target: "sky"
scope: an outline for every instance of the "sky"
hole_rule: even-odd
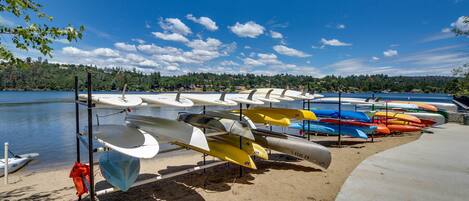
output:
[[[185,1],[181,0],[163,1],[133,1],[49,0],[39,2],[44,5],[43,11],[55,18],[51,25],[64,26],[71,24],[75,26],[83,25],[86,31],[82,40],[70,43],[64,40],[56,40],[52,46],[54,50],[52,58],[46,58],[51,62],[95,65],[99,67],[119,67],[138,70],[147,73],[158,71],[165,75],[175,75],[194,72],[233,73],[250,73],[271,75],[284,73],[320,77],[327,75],[378,74],[416,76],[433,75],[451,75],[451,69],[469,62],[469,38],[462,36],[456,37],[450,30],[455,27],[469,30],[468,26],[461,23],[460,16],[469,15],[469,0],[381,1],[368,0],[346,1],[312,1],[308,0],[270,1],[235,0],[231,1]],[[0,23],[5,26],[23,23],[12,16],[1,14]],[[23,52],[14,49],[11,44],[7,44],[8,48],[21,57],[31,56],[35,58],[41,55],[36,51]]]

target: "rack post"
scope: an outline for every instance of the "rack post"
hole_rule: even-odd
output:
[[[306,120],[303,120],[302,123],[302,132],[304,133],[303,137],[304,138],[305,136],[304,135],[308,135],[308,141],[309,139],[309,132],[308,134],[305,128]],[[303,98],[302,103],[302,107],[303,111],[305,108],[306,102]]]
[[[312,120],[307,120],[307,124],[308,126],[307,130],[308,134],[308,141],[310,141],[310,121]],[[307,99],[307,110],[311,112],[310,103],[310,99]],[[310,91],[310,85],[309,81],[307,86],[308,94]],[[313,99],[314,97],[314,90],[313,92]]]
[[[338,128],[338,146],[341,147],[341,93],[343,92],[339,91],[339,106],[338,104],[339,110],[338,108],[339,113],[338,117],[339,121]]]
[[[87,74],[87,96],[88,94],[87,101],[88,122],[88,155],[89,159],[90,175],[90,183],[89,188],[90,197],[91,201],[95,201],[94,176],[94,172],[93,163],[94,163],[93,156],[93,131],[92,110],[92,106],[93,108],[92,99],[92,85],[91,81],[92,79],[91,74],[89,71]]]
[[[240,113],[239,120],[242,121],[242,117],[243,113],[242,108],[242,103],[240,103]],[[239,166],[239,177],[241,178],[243,174],[243,171],[242,166]],[[242,138],[243,137],[239,136],[239,148],[242,149]]]
[[[206,154],[203,154],[203,165],[206,165]],[[206,107],[207,106],[203,105],[203,113],[205,116],[206,112]],[[203,128],[203,131],[205,135],[206,133],[206,128]],[[205,174],[206,170],[206,169],[204,169],[203,171]]]
[[[78,136],[80,131],[79,122],[79,105],[78,100],[79,102],[79,95],[78,97],[79,91],[79,87],[78,76],[75,76],[75,80],[74,84],[75,88],[75,109],[76,127],[76,161],[78,162],[82,161],[80,159],[80,145],[79,138]]]

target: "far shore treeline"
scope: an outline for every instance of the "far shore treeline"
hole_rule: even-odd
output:
[[[333,76],[326,76],[318,79],[312,76],[283,74],[271,76],[248,74],[230,74],[196,73],[174,76],[163,76],[158,72],[147,74],[133,70],[125,70],[118,68],[99,68],[90,66],[48,63],[47,60],[38,59],[37,62],[27,58],[23,64],[12,64],[4,63],[0,64],[0,90],[73,90],[74,76],[78,75],[84,84],[87,71],[93,72],[93,84],[94,90],[121,90],[124,84],[128,84],[128,90],[135,91],[176,91],[180,89],[187,91],[218,91],[223,90],[231,92],[249,88],[272,87],[297,89],[302,86],[306,87],[309,82],[311,89],[319,92],[332,91],[337,91],[338,87],[347,92],[367,92],[371,91],[390,92],[456,93],[458,78],[446,76],[399,76],[377,75],[362,75],[341,77]]]

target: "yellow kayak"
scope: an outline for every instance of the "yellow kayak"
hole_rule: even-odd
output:
[[[253,122],[277,126],[288,127],[291,123],[290,119],[286,116],[281,114],[275,113],[271,113],[267,114],[265,113],[261,113],[257,111],[245,110],[243,110],[243,114],[250,118]],[[238,111],[234,111],[238,113],[240,112]]]
[[[381,117],[394,118],[400,120],[412,122],[419,123],[421,123],[420,119],[414,116],[400,113],[390,112],[380,111],[375,113],[374,116]]]
[[[268,115],[273,114],[279,114],[284,115],[289,118],[291,119],[304,120],[318,120],[316,116],[313,112],[306,110],[299,109],[279,108],[256,107],[249,110]]]
[[[256,165],[252,159],[249,154],[239,148],[226,143],[214,141],[208,141],[208,144],[210,151],[208,151],[189,145],[178,142],[174,142],[176,145],[194,150],[220,159],[226,161],[252,169],[257,169]]]
[[[258,144],[257,143],[243,137],[242,141],[242,145],[241,149],[243,150],[250,155],[254,155],[255,156],[263,159],[268,160],[268,154],[265,148]],[[224,135],[220,136],[215,136],[214,138],[232,145],[236,147],[239,147],[239,137],[230,135]]]

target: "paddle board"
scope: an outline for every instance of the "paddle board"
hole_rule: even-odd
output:
[[[165,93],[167,94],[142,94],[138,95],[143,101],[153,105],[162,106],[184,107],[191,107],[195,104],[190,100],[186,98],[182,97],[181,98],[181,93],[173,94]]]
[[[126,155],[137,158],[152,158],[158,154],[159,150],[159,144],[157,140],[151,135],[147,133],[136,128],[123,125],[101,125],[99,126],[93,126],[93,131],[94,135],[98,142],[111,149]]]
[[[273,114],[275,113],[269,114],[265,114],[254,111],[248,110],[243,110],[243,114],[249,117],[253,122],[258,123],[270,125],[286,127],[290,125],[291,121],[290,120],[287,116],[280,114]],[[240,111],[236,111],[234,112],[238,112]]]
[[[163,136],[164,138],[168,138],[172,141],[175,141],[190,145],[204,150],[209,150],[209,149],[205,135],[200,129],[192,126],[192,125],[182,122],[176,120],[172,120],[163,118],[146,116],[138,115],[129,115],[125,118],[131,125],[136,126],[141,130],[142,130],[157,138],[158,140],[158,136]]]
[[[273,95],[284,96],[296,99],[304,100],[307,99],[312,99],[316,97],[314,95],[309,93],[292,90],[287,89],[273,88],[258,88],[256,89],[258,94],[266,94],[271,90],[272,90],[271,94]],[[249,93],[253,90],[247,90],[246,91],[242,91],[239,93]]]
[[[136,158],[114,151],[108,151],[110,152],[105,152],[100,156],[99,161],[99,165],[101,173],[108,183],[120,190],[125,192],[133,185],[137,178],[139,174],[140,168],[140,160]]]
[[[124,108],[131,107],[135,107],[141,105],[143,101],[140,97],[136,96],[132,96],[116,94],[93,94],[92,97],[92,102],[98,105],[104,105],[118,107],[126,107]],[[88,95],[86,94],[79,94],[79,99],[83,101],[87,101]]]
[[[240,120],[240,115],[236,113],[234,113],[230,111],[206,111],[205,114],[211,116],[216,117],[220,117],[233,120]],[[251,119],[245,115],[242,115],[241,120],[243,122],[247,123],[250,129],[256,129],[256,127],[254,123],[253,123]]]
[[[236,106],[237,104],[238,103],[231,100],[225,98],[226,94],[224,91],[223,93],[219,94],[210,94],[192,93],[188,93],[180,94],[184,97],[191,100],[192,101],[196,104],[201,105],[208,105],[227,106]]]
[[[280,134],[272,134],[273,132],[262,130],[254,130],[253,133],[256,139],[256,142],[262,146],[280,152],[290,155],[294,157],[299,158],[320,166],[325,169],[327,169],[331,162],[331,153],[326,147],[304,139],[285,135],[285,137],[274,137]],[[282,134],[279,135],[282,136]]]

